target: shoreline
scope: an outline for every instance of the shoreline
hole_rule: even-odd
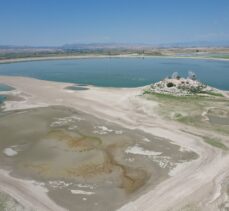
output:
[[[24,58],[4,59],[0,60],[0,64],[6,64],[22,62],[42,61],[67,60],[87,59],[92,59],[117,58],[140,58],[138,59],[145,58],[154,58],[181,59],[207,60],[218,61],[225,61],[229,62],[229,59],[221,58],[202,57],[188,56],[176,56],[168,55],[160,56],[148,55],[130,54],[110,55],[100,55],[93,54],[89,55],[83,55],[77,56],[79,55],[74,56],[68,55],[70,56],[58,56],[36,57]]]
[[[65,209],[56,204],[56,203],[47,196],[47,188],[43,187],[36,182],[32,180],[25,180],[13,177],[10,174],[10,172],[2,169],[0,169],[0,191],[7,194],[13,198],[18,201],[19,204],[23,206],[26,210],[31,210],[31,208],[40,210],[49,211],[54,209],[55,210],[65,211]]]

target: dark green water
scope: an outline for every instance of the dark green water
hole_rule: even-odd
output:
[[[45,61],[38,61],[17,63],[5,64],[0,64],[0,75],[26,76],[46,80],[76,83],[97,85],[98,86],[121,87],[136,87],[146,85],[160,80],[176,71],[180,73],[181,76],[187,76],[188,71],[192,71],[196,73],[199,80],[212,86],[229,91],[229,62],[225,61],[202,60],[186,59],[160,58],[111,58],[113,59],[106,58],[104,59],[89,59],[67,60]]]

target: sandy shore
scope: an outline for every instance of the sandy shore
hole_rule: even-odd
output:
[[[225,61],[229,61],[229,59],[219,58],[204,57],[184,56],[174,56],[172,55],[158,56],[144,55],[134,54],[110,55],[100,55],[90,54],[92,55],[87,55],[77,56],[79,55],[74,56],[68,55],[70,56],[54,56],[40,57],[22,58],[8,59],[4,59],[0,60],[0,64],[9,63],[26,62],[35,61],[39,61],[58,60],[66,60],[83,59],[87,59],[98,58],[96,59],[103,58],[144,58],[142,57],[149,58],[160,58],[179,59],[189,59],[206,60]]]
[[[14,178],[9,175],[9,172],[2,170],[0,170],[0,190],[8,194],[12,197],[16,199],[26,210],[42,210],[46,211],[55,210],[60,210],[60,211],[64,210],[64,209],[57,205],[50,199],[48,197],[45,193],[47,192],[47,190],[39,185],[34,181],[27,181],[19,179]]]
[[[156,136],[168,139],[178,145],[195,152],[199,155],[198,159],[185,165],[177,167],[170,178],[160,184],[153,190],[143,195],[138,199],[127,204],[119,210],[169,210],[181,208],[187,204],[196,204],[204,210],[218,210],[218,200],[222,196],[219,187],[229,174],[229,154],[204,143],[201,138],[196,136],[185,133],[183,130],[189,127],[181,124],[170,123],[160,117],[154,109],[159,105],[154,101],[148,101],[138,96],[141,92],[141,88],[102,88],[89,86],[89,90],[79,91],[66,90],[64,88],[71,85],[66,83],[59,83],[19,77],[0,77],[0,82],[15,87],[16,91],[11,92],[22,97],[26,100],[20,101],[10,101],[6,103],[5,108],[10,110],[53,105],[62,105],[71,107],[84,112],[92,114],[99,118],[113,122],[130,129],[138,129]],[[37,200],[38,207],[43,208],[44,205],[50,208],[50,203],[48,199],[42,199],[42,204],[39,194],[34,196]],[[25,205],[27,205],[25,201],[30,202],[30,197],[11,191],[11,193],[16,199],[22,197]],[[21,190],[28,188],[22,185]],[[53,208],[52,210],[61,210]],[[9,181],[12,186],[13,184]]]

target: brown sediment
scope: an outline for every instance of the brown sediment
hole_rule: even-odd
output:
[[[49,164],[43,163],[41,164],[24,164],[25,169],[26,168],[29,168],[34,170],[40,175],[42,175],[47,174],[50,169],[51,168],[47,165]]]
[[[128,193],[134,192],[142,186],[143,186],[149,177],[149,176],[145,170],[138,168],[133,168],[123,165],[119,163],[115,160],[115,156],[113,154],[118,145],[114,145],[110,145],[106,148],[106,152],[109,159],[111,163],[115,166],[120,168],[122,172],[121,177],[122,182],[121,187],[122,188]]]
[[[78,168],[72,168],[65,171],[67,171],[69,176],[80,176],[89,178],[95,176],[97,176],[103,174],[109,174],[116,170],[117,172],[118,168],[121,173],[120,174],[121,183],[120,188],[124,189],[126,193],[130,193],[134,192],[138,189],[143,186],[149,177],[148,173],[142,169],[129,167],[119,163],[115,160],[115,155],[113,155],[113,152],[118,146],[114,144],[110,145],[104,149],[103,148],[104,158],[105,156],[104,161],[102,164],[90,164],[84,165]]]
[[[103,157],[101,161],[91,161],[80,165],[76,167],[73,165],[66,167],[62,172],[66,178],[70,178],[81,177],[88,179],[104,175],[108,175],[115,172],[119,172],[120,182],[121,180],[120,188],[124,189],[126,193],[131,193],[143,186],[149,177],[149,174],[144,170],[140,168],[135,168],[124,165],[118,162],[115,158],[116,153],[115,151],[119,148],[125,147],[124,145],[116,144],[112,144],[105,147],[101,144],[102,140],[96,137],[86,136],[80,133],[73,132],[67,132],[63,129],[56,129],[49,132],[47,136],[48,140],[63,141],[66,145],[68,149],[73,150],[77,150],[77,152],[82,153],[91,150],[97,150],[103,153]],[[51,172],[47,164],[27,164],[28,167],[36,171],[41,175],[47,175]]]
[[[102,174],[107,174],[111,173],[114,167],[109,161],[110,160],[104,160],[104,162],[100,164],[89,164],[83,165],[77,168],[72,168],[66,169],[68,176],[73,177],[83,177],[89,179],[93,177],[95,177]]]
[[[123,172],[122,187],[124,188],[126,192],[130,193],[134,192],[143,186],[146,182],[149,177],[149,175],[147,175],[147,172],[141,169],[136,169],[127,167],[123,167]]]
[[[86,151],[92,150],[94,149],[101,144],[101,140],[100,139],[96,137],[86,136],[79,133],[74,133],[74,136],[66,133],[64,130],[53,130],[48,133],[47,137],[53,139],[60,141],[65,141],[68,146],[68,147],[72,149],[76,149],[81,152]]]

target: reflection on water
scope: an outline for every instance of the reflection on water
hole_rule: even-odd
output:
[[[163,180],[168,177],[168,172],[175,166],[177,162],[184,162],[188,160],[196,158],[196,154],[184,151],[179,151],[179,147],[167,141],[139,131],[123,129],[117,125],[106,122],[86,114],[62,107],[50,107],[28,110],[25,112],[10,112],[0,118],[0,135],[1,137],[0,146],[3,150],[0,154],[0,166],[3,168],[11,169],[13,176],[36,180],[41,183],[49,189],[49,196],[59,204],[70,210],[114,210],[143,191],[146,191],[148,186],[154,186]]]

